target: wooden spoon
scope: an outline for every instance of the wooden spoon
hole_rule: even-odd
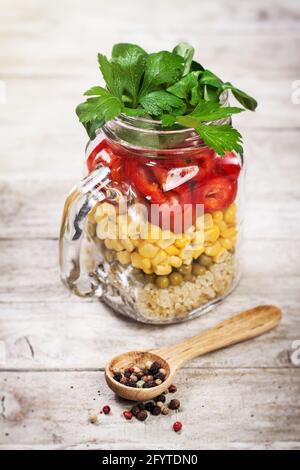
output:
[[[163,348],[147,351],[132,351],[124,353],[113,358],[107,365],[105,371],[105,376],[108,386],[118,395],[128,400],[141,401],[150,400],[164,392],[174,381],[176,373],[185,363],[194,358],[205,354],[258,336],[269,331],[278,325],[282,315],[280,309],[274,306],[265,305],[256,307],[241,313],[200,334],[189,339],[181,343],[171,345]],[[128,387],[118,382],[113,379],[113,370],[117,369],[122,370],[129,367],[144,365],[148,361],[158,361],[167,372],[167,378],[162,384],[149,389]]]

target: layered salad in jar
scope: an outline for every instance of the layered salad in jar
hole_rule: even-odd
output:
[[[101,284],[101,299],[119,312],[145,322],[165,323],[183,320],[204,312],[231,291],[239,277],[240,200],[243,164],[241,135],[232,126],[231,115],[256,107],[255,100],[228,82],[224,82],[193,59],[194,50],[189,44],[181,43],[171,52],[165,51],[149,54],[137,45],[119,44],[113,47],[111,60],[100,54],[98,58],[101,71],[106,82],[106,88],[96,86],[87,91],[88,99],[77,108],[77,114],[91,137],[86,154],[86,171],[91,177],[101,168],[107,168],[105,185],[96,180],[93,189],[94,202],[86,217],[84,230],[99,254],[96,267],[90,275]],[[228,99],[229,89],[242,106],[229,106]]]

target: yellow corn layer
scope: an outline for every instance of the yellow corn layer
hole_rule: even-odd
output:
[[[116,214],[114,206],[104,201],[93,209],[89,222],[94,221],[98,238],[104,241],[105,247],[109,250],[115,250],[118,261],[123,265],[130,264],[134,267],[142,270],[147,274],[168,275],[175,268],[180,268],[183,264],[188,265],[204,253],[212,258],[215,263],[220,263],[226,258],[227,254],[235,245],[237,236],[236,219],[237,208],[235,203],[230,205],[225,211],[217,211],[211,214],[205,214],[197,219],[196,223],[183,234],[175,234],[168,230],[162,231],[159,227],[149,224],[147,228],[141,229],[142,225],[135,221],[130,220],[128,214]],[[109,223],[112,219],[116,221],[115,240]]]

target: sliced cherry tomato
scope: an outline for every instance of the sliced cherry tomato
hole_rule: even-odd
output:
[[[241,169],[241,164],[239,156],[233,152],[225,152],[225,153],[224,157],[218,156],[216,156],[216,170],[217,174],[227,176],[234,179],[238,179]]]
[[[167,200],[162,190],[159,186],[157,182],[154,181],[154,177],[149,168],[136,161],[133,159],[127,166],[127,173],[129,170],[129,175],[130,180],[134,186],[142,195],[146,197],[148,201],[154,204],[162,204]]]
[[[100,162],[106,166],[111,167],[112,163],[112,162],[116,157],[112,150],[105,139],[103,139],[93,150],[88,157],[86,164],[89,172],[93,171],[97,166]]]
[[[167,169],[157,165],[151,167],[153,172],[163,191],[166,192],[172,190],[179,192],[185,183],[193,178],[197,174],[198,170],[197,165],[192,165],[179,167],[175,167]]]
[[[199,181],[203,181],[209,177],[214,173],[215,169],[215,162],[214,155],[215,155],[213,151],[202,153],[197,157],[197,161],[199,169],[199,170],[194,179],[194,180]]]
[[[220,177],[215,177],[199,185],[194,187],[194,199],[197,204],[204,204],[204,212],[211,212],[219,210],[223,210],[229,206],[235,199],[237,192],[237,181],[229,178],[218,176]]]

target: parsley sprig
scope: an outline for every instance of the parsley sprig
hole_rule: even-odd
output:
[[[186,43],[179,43],[172,52],[162,51],[149,54],[138,45],[122,43],[113,47],[110,61],[104,54],[98,54],[98,62],[100,70],[107,87],[95,86],[85,92],[86,101],[77,106],[76,111],[80,121],[85,127],[91,140],[95,137],[96,130],[122,113],[132,116],[143,116],[161,121],[163,127],[170,128],[176,123],[186,127],[193,127],[207,146],[213,148],[219,155],[224,155],[225,151],[233,151],[242,152],[242,138],[239,132],[232,127],[230,118],[229,123],[215,122],[228,118],[247,109],[254,111],[257,106],[256,100],[229,82],[224,82],[212,72],[193,59],[194,48]],[[228,89],[243,107],[224,106],[221,101],[222,93]]]

